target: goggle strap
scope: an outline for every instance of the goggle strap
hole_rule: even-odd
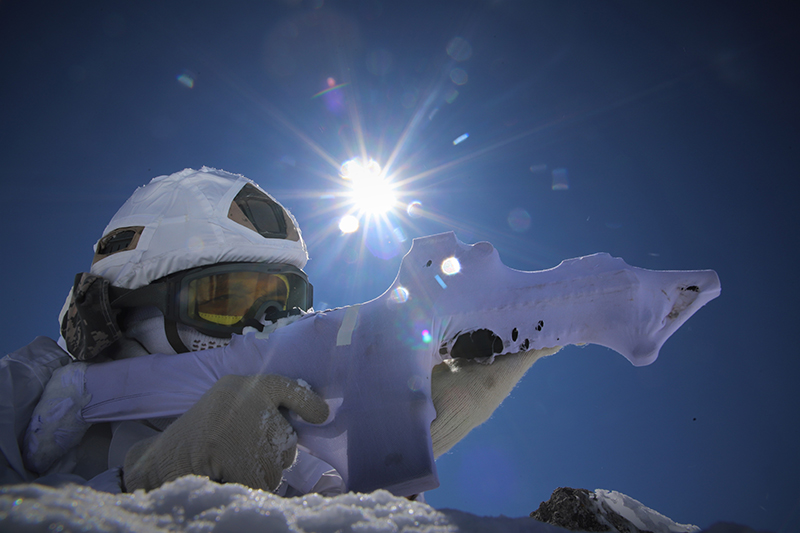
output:
[[[244,327],[253,327],[260,332],[262,332],[264,328],[264,324],[252,317],[246,317],[241,320]]]
[[[162,283],[152,283],[136,289],[129,289],[111,286],[109,288],[109,299],[113,308],[126,308],[152,306],[157,306],[166,316],[168,304],[168,287]]]
[[[169,343],[175,351],[177,353],[185,353],[190,351],[180,338],[177,327],[177,322],[168,318],[165,315],[164,320],[164,327],[167,339]]]

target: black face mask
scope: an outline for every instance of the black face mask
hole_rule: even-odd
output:
[[[83,361],[97,358],[108,351],[123,336],[117,322],[118,311],[112,308],[109,297],[110,283],[104,278],[88,273],[80,273],[76,275],[68,309],[62,320],[60,332],[66,343],[68,351],[77,359]]]

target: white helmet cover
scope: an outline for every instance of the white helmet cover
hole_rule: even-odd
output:
[[[113,286],[135,289],[170,274],[195,267],[227,262],[256,262],[287,263],[302,269],[308,260],[307,250],[294,216],[252,181],[242,176],[202,166],[200,170],[187,169],[170,175],[153,178],[149,184],[138,188],[113,217],[103,233],[103,237],[95,246],[96,253],[102,240],[121,228],[138,228],[138,239],[125,249],[107,255],[97,256],[90,273],[105,277]],[[236,221],[232,209],[236,195],[248,184],[257,188],[284,210],[287,227],[292,226],[288,238],[267,238],[253,228]]]

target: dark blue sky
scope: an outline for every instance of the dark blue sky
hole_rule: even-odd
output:
[[[89,269],[93,246],[110,217],[136,187],[158,175],[206,165],[245,174],[293,210],[308,241],[317,307],[346,305],[373,298],[389,286],[412,237],[452,230],[465,242],[491,241],[507,265],[527,271],[550,267],[567,258],[604,250],[636,266],[655,269],[716,269],[722,281],[722,296],[705,307],[668,341],[654,365],[635,369],[622,356],[600,347],[569,348],[535,366],[497,413],[438,463],[442,487],[426,495],[432,505],[491,515],[525,516],[559,486],[620,490],[676,520],[705,526],[722,519],[774,531],[796,531],[800,524],[800,387],[800,358],[793,335],[800,318],[796,277],[798,232],[797,186],[798,156],[797,45],[788,3],[668,2],[457,2],[300,0],[281,2],[0,2],[0,135],[2,195],[3,352],[15,350],[39,335],[57,336],[57,316],[75,273]],[[424,216],[413,218],[398,208],[380,235],[375,224],[345,237],[336,226],[348,208],[330,196],[344,192],[337,165],[362,152],[392,169],[401,202],[421,201]],[[553,190],[553,170],[566,169],[568,190]],[[312,99],[330,82],[345,86]]]

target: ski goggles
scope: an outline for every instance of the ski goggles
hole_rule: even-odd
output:
[[[291,265],[270,263],[225,263],[182,271],[153,282],[147,286],[132,290],[110,287],[111,306],[115,308],[154,306],[161,310],[166,318],[194,328],[208,335],[219,337],[229,337],[232,333],[241,334],[244,327],[250,326],[263,329],[262,319],[273,321],[286,316],[310,309],[313,304],[313,288],[303,271]]]

